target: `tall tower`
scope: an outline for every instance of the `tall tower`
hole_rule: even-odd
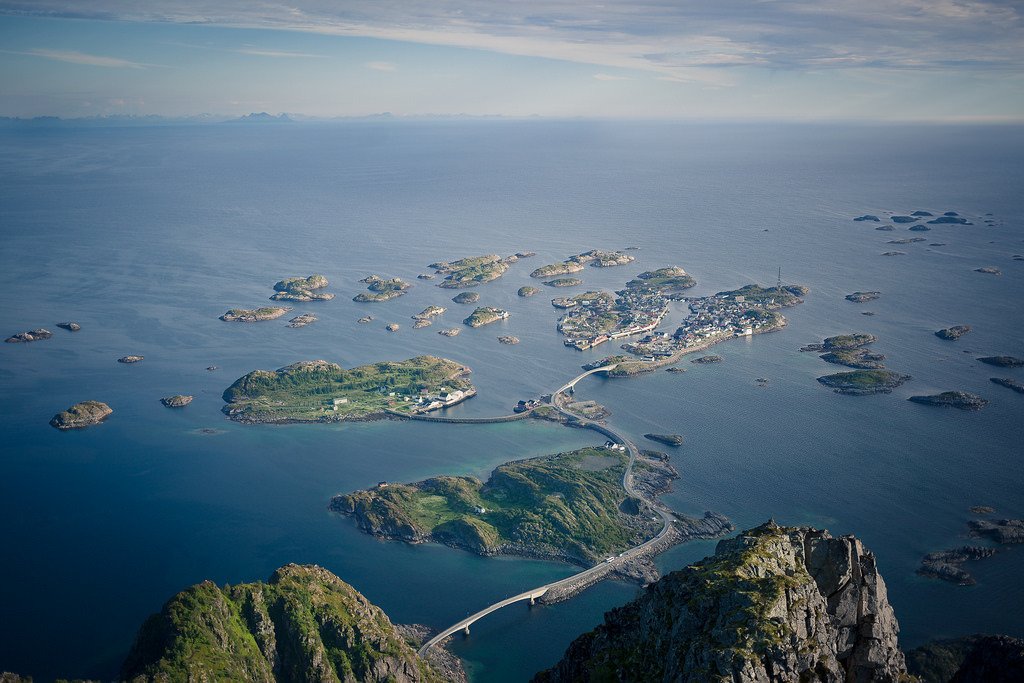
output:
[[[777,291],[781,294],[782,290],[781,269],[781,266],[779,266],[778,273],[777,287]]]

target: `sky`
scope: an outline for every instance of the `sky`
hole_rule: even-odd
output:
[[[233,116],[262,111],[318,117],[451,115],[622,118],[636,119],[958,121],[1024,121],[1024,0],[293,0],[287,4],[260,0],[0,0],[0,116],[213,115]]]

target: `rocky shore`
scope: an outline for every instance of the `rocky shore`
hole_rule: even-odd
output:
[[[1012,378],[990,378],[990,381],[1001,386],[1003,386],[1019,393],[1024,393],[1024,384]]]
[[[996,549],[974,546],[964,546],[955,549],[930,553],[923,558],[920,566],[916,572],[920,575],[951,582],[963,586],[972,585],[976,583],[975,579],[967,571],[962,568],[963,563],[992,556],[996,553]]]
[[[837,393],[855,396],[888,393],[912,378],[908,375],[903,375],[887,370],[857,370],[849,372],[843,372],[816,378],[818,382],[833,389]]]
[[[648,433],[643,435],[646,439],[674,447],[678,447],[682,445],[684,441],[684,437],[682,435],[674,434],[662,434]]]

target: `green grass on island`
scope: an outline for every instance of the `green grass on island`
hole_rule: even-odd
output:
[[[375,488],[335,497],[330,504],[333,510],[355,516],[364,532],[414,542],[431,540],[483,554],[524,550],[529,553],[563,557],[589,566],[610,554],[620,552],[636,544],[638,535],[657,532],[645,518],[631,517],[619,509],[627,497],[621,481],[629,458],[625,453],[601,447],[589,447],[570,452],[507,463],[496,468],[485,484],[472,477],[438,477],[412,484],[382,484]]]
[[[696,280],[681,267],[673,266],[645,272],[639,274],[636,279],[629,281],[625,287],[632,289],[651,289],[663,293],[670,293],[696,286]]]
[[[387,409],[411,413],[423,397],[434,397],[445,391],[472,391],[474,385],[464,376],[470,372],[468,368],[451,360],[430,356],[420,356],[400,362],[381,362],[348,369],[323,360],[299,362],[274,371],[256,370],[236,380],[223,394],[226,404],[224,411],[234,420],[245,422],[325,422],[382,417]]]
[[[468,326],[475,328],[508,318],[510,314],[506,311],[493,307],[478,307],[475,311],[462,322]]]
[[[440,262],[434,263],[429,266],[437,271],[437,274],[446,276],[438,286],[444,288],[460,288],[473,287],[497,279],[506,272],[509,266],[501,257],[495,254],[473,257],[469,257],[450,262]]]
[[[764,287],[754,284],[748,284],[736,290],[725,291],[716,293],[716,297],[733,299],[757,304],[766,307],[786,307],[802,303],[800,297],[807,293],[807,288],[799,285],[791,285],[779,287]]]

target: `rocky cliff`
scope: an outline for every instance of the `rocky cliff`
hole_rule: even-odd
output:
[[[733,683],[788,681],[856,682],[867,681],[898,681],[906,678],[905,661],[897,643],[898,625],[873,557],[855,537],[833,538],[827,532],[806,528],[784,528],[771,522],[719,543],[715,555],[661,579],[630,604],[607,613],[604,624],[575,640],[557,666],[536,676],[536,682],[585,681],[729,681]]]
[[[417,682],[451,680],[418,657],[381,610],[325,568],[290,564],[276,571],[269,581],[220,587],[208,581],[188,588],[171,599],[159,614],[153,615],[144,624],[122,669],[122,679],[131,683],[233,681],[272,682],[311,681],[327,683],[365,681]]]

